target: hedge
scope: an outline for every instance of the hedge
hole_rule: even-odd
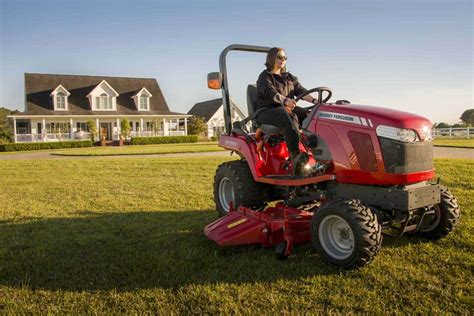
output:
[[[148,137],[132,137],[131,140],[131,144],[134,145],[158,144],[184,143],[194,143],[198,142],[198,136],[196,135],[189,135],[187,136],[170,136]]]
[[[35,150],[50,149],[69,148],[88,147],[92,147],[92,140],[83,140],[81,141],[74,141],[52,142],[16,143],[12,143],[8,144],[0,145],[0,152],[19,151],[26,151]]]

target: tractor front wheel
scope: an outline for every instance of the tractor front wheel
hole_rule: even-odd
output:
[[[234,209],[242,206],[251,207],[255,209],[261,208],[265,206],[268,199],[268,186],[264,184],[255,182],[247,162],[243,160],[236,160],[223,163],[218,166],[214,180],[214,198],[219,217],[226,215],[229,212],[231,203]]]
[[[312,243],[325,262],[343,268],[361,267],[371,262],[380,250],[382,242],[382,228],[377,219],[376,215],[365,205],[358,200],[340,200],[331,202],[315,212],[312,222]]]
[[[445,237],[456,227],[459,222],[460,216],[460,208],[455,197],[445,186],[441,186],[441,198],[440,203],[433,206],[434,216],[424,220],[418,231],[421,234],[432,239],[439,239]]]

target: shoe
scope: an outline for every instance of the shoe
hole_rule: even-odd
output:
[[[309,155],[305,152],[301,152],[297,151],[299,152],[294,152],[290,153],[290,157],[293,167],[293,176],[303,176],[304,174],[304,167],[307,163],[309,160]]]

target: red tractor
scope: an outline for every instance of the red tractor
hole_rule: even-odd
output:
[[[204,228],[206,236],[221,246],[260,244],[266,247],[274,247],[278,258],[288,258],[294,245],[311,241],[317,251],[325,262],[344,268],[359,267],[370,263],[379,251],[382,243],[382,233],[400,237],[405,233],[414,233],[437,239],[447,236],[459,222],[460,210],[455,197],[446,188],[435,181],[431,128],[432,124],[428,119],[409,113],[377,107],[351,104],[344,100],[328,103],[332,93],[329,88],[319,87],[297,97],[297,101],[309,93],[318,93],[320,103],[311,107],[309,116],[301,125],[300,150],[307,153],[307,162],[301,173],[294,173],[282,132],[278,127],[266,125],[256,126],[254,122],[256,87],[249,84],[247,91],[249,118],[232,123],[226,67],[226,57],[229,51],[268,52],[268,47],[241,45],[230,45],[220,54],[220,72],[208,74],[208,87],[222,90],[226,133],[219,139],[219,145],[239,155],[241,159],[223,163],[217,167],[214,185],[214,196],[219,218]]]

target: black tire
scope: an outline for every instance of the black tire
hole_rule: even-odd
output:
[[[379,223],[375,214],[365,205],[355,198],[351,200],[338,200],[330,202],[315,212],[311,225],[312,241],[313,245],[326,263],[343,268],[353,268],[365,266],[371,262],[380,250],[382,243],[382,227]],[[332,238],[349,241],[350,246],[345,249],[339,248],[334,244],[340,242],[331,243]],[[329,232],[333,232],[339,229],[339,236],[337,237]],[[341,229],[339,224],[342,224],[343,229]],[[331,225],[331,221],[335,221]],[[330,231],[327,227],[331,227]],[[344,231],[346,236],[343,236]]]
[[[280,243],[275,247],[275,252],[277,259],[282,260],[287,259],[288,257],[285,253],[288,247],[288,242],[286,241],[284,241]]]
[[[219,217],[225,216],[228,212],[228,208],[220,197],[220,185],[221,181],[229,181],[233,188],[233,204],[234,210],[240,206],[250,207],[256,209],[264,207],[268,199],[268,185],[260,183],[254,181],[252,174],[246,161],[242,160],[234,160],[236,161],[225,162],[218,166],[214,180],[214,198]]]
[[[458,224],[460,219],[460,208],[454,195],[444,186],[440,186],[441,192],[441,198],[440,203],[434,206],[438,218],[433,219],[439,224],[429,231],[419,231],[419,234],[423,235],[431,239],[435,240],[446,237]]]

